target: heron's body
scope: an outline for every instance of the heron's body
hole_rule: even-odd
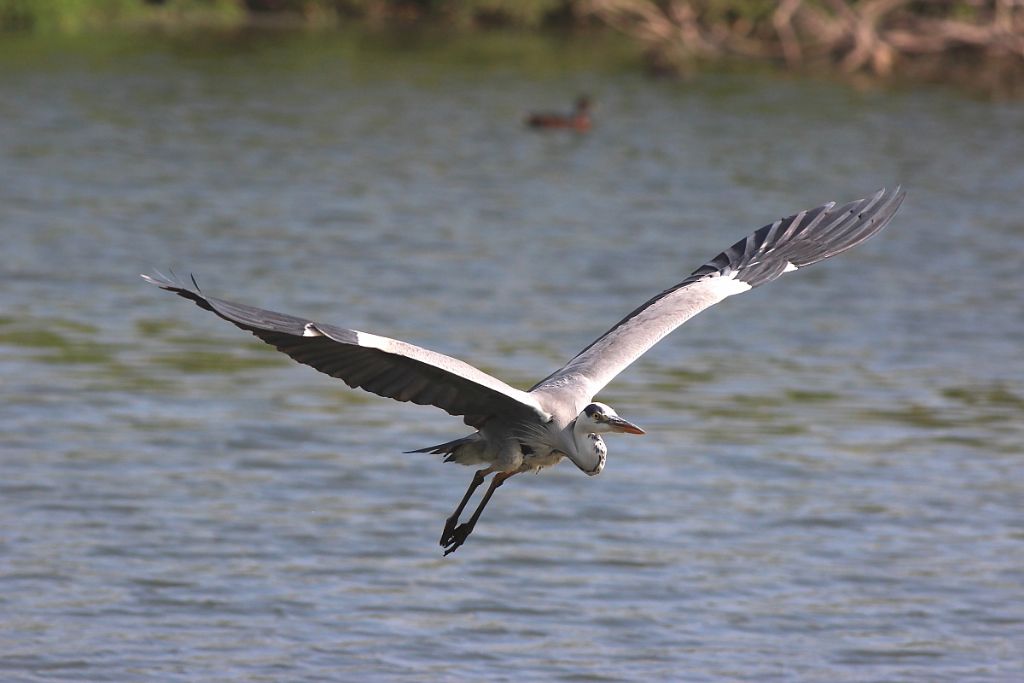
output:
[[[190,300],[269,343],[301,363],[378,395],[440,408],[462,419],[477,431],[456,440],[414,451],[444,454],[446,461],[479,467],[465,496],[447,522],[440,541],[447,555],[463,544],[496,488],[514,474],[551,467],[567,457],[586,475],[598,475],[606,464],[607,449],[602,433],[644,433],[639,427],[619,417],[609,406],[592,401],[605,385],[662,338],[697,313],[725,299],[856,246],[885,227],[899,207],[905,194],[897,188],[836,208],[833,203],[804,211],[766,226],[730,247],[679,283],[642,304],[561,367],[524,393],[461,361],[408,343],[205,296],[198,288],[163,276],[143,276],[149,281]],[[492,473],[491,484],[468,522],[458,525],[459,517],[477,487]]]
[[[471,466],[488,465],[496,471],[511,472],[537,471],[557,464],[568,457],[583,471],[591,475],[598,474],[604,467],[607,450],[602,438],[587,421],[577,421],[578,412],[572,415],[564,414],[560,417],[554,414],[546,421],[541,417],[513,422],[498,419],[483,425],[477,432],[457,440],[413,451],[447,455],[445,461]]]

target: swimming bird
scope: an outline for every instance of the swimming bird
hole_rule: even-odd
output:
[[[441,454],[446,462],[478,467],[462,500],[446,521],[440,541],[446,556],[464,544],[496,489],[512,476],[553,466],[566,457],[588,476],[602,473],[608,453],[603,434],[644,434],[643,430],[594,398],[604,386],[666,335],[698,313],[719,302],[854,247],[880,231],[892,219],[906,194],[898,187],[836,207],[833,202],[775,221],[732,245],[673,286],[641,304],[561,367],[524,392],[455,358],[402,341],[205,296],[193,277],[190,284],[159,274],[141,276],[151,283],[185,298],[277,348],[299,362],[377,395],[439,408],[462,419],[476,431],[459,439],[409,452]],[[468,521],[458,523],[475,490],[492,474],[488,488]]]
[[[573,110],[568,115],[559,113],[544,112],[540,113],[532,113],[526,118],[526,123],[530,128],[547,129],[568,129],[580,132],[585,132],[589,130],[592,124],[590,115],[591,103],[588,97],[580,96],[575,102]]]

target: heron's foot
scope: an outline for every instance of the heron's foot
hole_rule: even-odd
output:
[[[473,530],[473,525],[469,523],[463,523],[452,530],[452,532],[443,544],[445,547],[444,555],[446,556],[460,547],[465,541]]]
[[[453,515],[446,519],[446,523],[439,542],[442,547],[449,545],[452,540],[455,529],[458,522],[458,516]]]

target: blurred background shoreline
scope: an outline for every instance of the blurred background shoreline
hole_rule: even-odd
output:
[[[102,33],[200,33],[225,39],[251,31],[364,31],[391,40],[440,40],[473,34],[503,43],[517,38],[527,42],[539,35],[552,39],[608,42],[610,36],[622,36],[633,51],[635,65],[651,73],[684,77],[708,67],[765,67],[807,74],[835,76],[858,83],[881,81],[951,83],[988,97],[1017,97],[1024,91],[1024,3],[1007,0],[947,0],[939,2],[910,2],[903,0],[845,0],[767,2],[759,0],[478,0],[463,2],[448,0],[92,0],[0,0],[0,44],[18,36],[49,37]]]

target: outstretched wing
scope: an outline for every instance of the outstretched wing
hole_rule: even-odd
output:
[[[542,399],[547,396],[574,401],[577,407],[584,405],[618,374],[669,333],[698,313],[730,296],[771,281],[783,274],[836,255],[859,244],[878,232],[891,220],[906,194],[898,187],[890,193],[883,189],[874,195],[836,208],[834,202],[781,219],[756,231],[696,270],[682,282],[656,296],[637,308],[557,371],[537,384],[530,392]]]
[[[464,417],[466,424],[479,428],[492,414],[547,420],[548,416],[534,397],[507,384],[459,360],[405,342],[204,296],[193,278],[192,287],[158,273],[142,276],[145,280],[185,298],[267,342],[299,362],[344,381],[350,386],[361,388],[381,396],[440,408],[453,415]]]

